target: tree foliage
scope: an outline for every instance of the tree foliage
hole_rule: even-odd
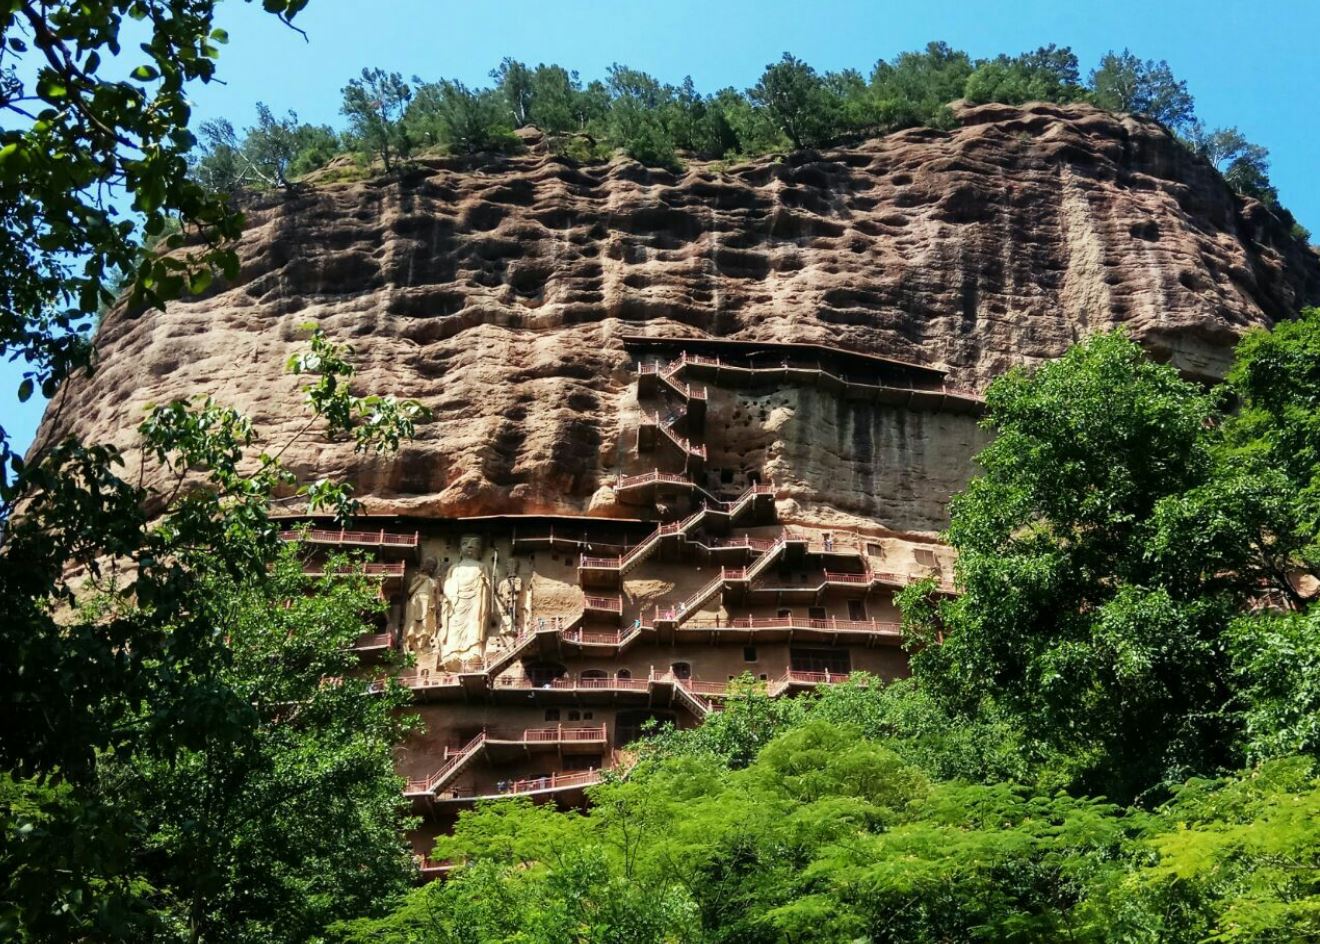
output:
[[[858,726],[821,720],[812,709],[788,724],[745,766],[729,766],[702,749],[645,760],[624,779],[594,788],[588,813],[559,815],[524,801],[501,800],[461,815],[455,834],[438,842],[436,851],[461,867],[449,881],[415,891],[387,917],[342,923],[331,936],[341,941],[421,944],[459,942],[830,942],[1059,941],[1187,944],[1212,939],[1264,941],[1302,940],[1316,928],[1315,817],[1320,785],[1306,762],[1277,762],[1250,775],[1190,782],[1165,806],[1150,812],[998,782],[932,781],[883,741],[865,737]]]
[[[404,116],[414,93],[398,72],[387,72],[378,68],[364,68],[359,78],[351,79],[342,91],[343,98],[341,112],[349,121],[348,132],[359,148],[372,157],[380,159],[387,174],[399,161],[407,157],[413,144],[407,132]]]
[[[617,62],[602,80],[584,83],[577,73],[555,64],[530,65],[506,56],[490,74],[491,88],[470,87],[454,79],[427,81],[414,77],[416,100],[407,105],[403,122],[377,115],[372,106],[391,100],[385,89],[362,96],[352,83],[345,90],[345,114],[359,115],[343,141],[363,159],[382,162],[388,172],[412,148],[439,148],[462,154],[506,152],[519,146],[511,131],[531,124],[546,134],[550,150],[584,161],[605,159],[617,151],[648,165],[677,169],[685,158],[712,160],[754,156],[792,149],[827,147],[858,136],[882,134],[914,126],[949,129],[957,123],[950,105],[961,98],[973,103],[1090,102],[1112,110],[1148,115],[1164,123],[1191,149],[1214,164],[1234,191],[1260,200],[1294,226],[1268,177],[1268,151],[1247,141],[1236,128],[1207,130],[1196,120],[1194,102],[1184,82],[1176,78],[1166,62],[1140,59],[1127,50],[1107,54],[1084,82],[1073,50],[1051,44],[1018,54],[977,59],[940,41],[876,62],[867,76],[855,69],[821,73],[789,52],[767,66],[756,83],[745,91],[729,88],[703,94],[688,77],[676,86]],[[221,160],[244,151],[242,138],[216,153]],[[235,178],[230,171],[200,178],[210,187]],[[307,145],[302,153],[325,161],[323,148]],[[373,76],[377,86],[390,76],[379,70],[363,70]],[[400,139],[391,143],[385,128],[400,129]]]
[[[228,120],[219,119],[203,122],[198,129],[202,147],[193,156],[193,175],[208,190],[222,193],[273,188],[290,189],[296,178],[325,164],[339,151],[341,146],[337,133],[327,126],[314,126],[300,122],[295,112],[291,111],[284,117],[277,117],[268,106],[258,101],[256,108],[258,123],[240,136]]]
[[[1108,52],[1091,74],[1092,100],[1098,105],[1115,111],[1135,113],[1153,118],[1175,132],[1187,131],[1195,119],[1194,101],[1184,81],[1177,79],[1166,61],[1142,60],[1125,48],[1121,53]]]
[[[9,656],[0,667],[0,758],[8,783],[0,817],[3,824],[0,915],[8,934],[21,940],[130,939],[172,934],[192,940],[301,939],[291,930],[335,909],[314,900],[332,887],[354,900],[353,876],[306,869],[345,853],[368,857],[344,867],[388,877],[388,854],[379,851],[396,821],[397,784],[390,773],[391,698],[370,706],[360,695],[319,689],[328,672],[344,672],[346,639],[364,632],[363,614],[375,608],[364,586],[313,603],[295,600],[289,561],[275,571],[278,526],[270,517],[271,500],[281,492],[345,516],[354,508],[346,487],[325,481],[299,483],[272,452],[253,453],[257,432],[243,415],[208,400],[157,405],[140,426],[141,446],[133,456],[71,440],[53,446],[27,464],[12,493],[23,512],[10,518],[0,569],[0,586],[10,607],[0,638]],[[308,349],[289,365],[306,378],[305,401],[330,435],[349,437],[361,450],[386,451],[410,434],[421,409],[410,402],[352,395],[346,351],[314,331]],[[284,807],[297,792],[324,788],[333,794],[268,821],[262,807]]]

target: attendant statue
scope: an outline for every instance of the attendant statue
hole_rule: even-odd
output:
[[[519,574],[519,562],[515,560],[511,563],[509,571],[498,583],[496,589],[496,597],[498,604],[498,615],[501,636],[516,636],[521,613],[519,604],[522,591],[522,580]]]
[[[460,541],[460,560],[450,568],[444,582],[441,609],[443,623],[440,650],[440,660],[447,668],[479,659],[484,656],[488,625],[492,583],[485,566],[480,560],[483,548],[482,538],[475,535],[466,535]]]
[[[437,560],[433,557],[427,557],[416,574],[412,578],[409,587],[404,629],[404,646],[409,651],[420,653],[430,652],[434,644],[437,626]]]

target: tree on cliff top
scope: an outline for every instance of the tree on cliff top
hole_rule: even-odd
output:
[[[757,84],[747,93],[751,101],[766,110],[770,118],[795,148],[812,147],[827,143],[837,132],[838,99],[812,67],[786,52],[779,62],[769,64]]]
[[[350,134],[365,152],[380,159],[387,173],[393,170],[399,160],[407,157],[413,145],[403,119],[412,97],[412,90],[398,72],[387,73],[379,68],[364,68],[359,78],[352,79],[343,89],[341,112],[348,120]]]
[[[1126,48],[1120,53],[1108,52],[1090,75],[1091,99],[1098,105],[1109,110],[1143,115],[1157,120],[1174,132],[1185,132],[1195,120],[1194,101],[1185,82],[1176,78],[1166,61],[1141,60]]]

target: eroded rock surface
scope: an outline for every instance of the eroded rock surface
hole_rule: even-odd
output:
[[[430,162],[399,180],[333,185],[297,194],[264,196],[250,207],[240,277],[159,313],[111,312],[99,336],[101,367],[94,377],[71,384],[63,411],[43,425],[38,442],[68,432],[128,446],[146,403],[208,393],[248,411],[272,443],[282,443],[304,424],[295,381],[281,372],[307,321],[355,347],[362,389],[420,399],[436,414],[414,442],[388,461],[354,456],[348,446],[306,440],[285,454],[305,473],[350,475],[371,512],[447,516],[511,513],[633,514],[610,498],[609,482],[650,462],[635,455],[635,371],[620,339],[637,334],[815,342],[947,368],[951,383],[978,389],[1007,367],[1055,357],[1087,332],[1123,325],[1154,352],[1198,377],[1222,374],[1237,336],[1320,299],[1320,264],[1265,208],[1237,200],[1210,168],[1190,156],[1156,125],[1079,106],[965,107],[956,131],[912,130],[852,147],[718,169],[695,164],[679,175],[621,160],[585,168],[538,152],[471,167],[456,160]],[[840,413],[818,393],[787,393],[742,407],[721,448],[757,453],[807,518],[867,519],[894,530],[935,530],[982,437],[970,417]],[[856,466],[866,443],[872,472]]]

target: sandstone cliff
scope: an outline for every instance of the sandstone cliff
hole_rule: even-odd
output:
[[[366,460],[342,445],[307,441],[287,454],[308,474],[350,474],[372,512],[448,516],[538,512],[629,516],[607,487],[614,477],[650,464],[634,453],[637,405],[625,335],[697,336],[820,343],[947,368],[951,383],[979,389],[1007,366],[1055,357],[1085,333],[1119,325],[1194,376],[1218,376],[1239,333],[1320,300],[1320,263],[1261,206],[1237,200],[1212,170],[1179,147],[1156,124],[1077,106],[965,107],[954,131],[912,130],[847,148],[721,168],[697,165],[678,175],[623,160],[586,168],[537,152],[483,164],[433,160],[402,178],[264,196],[249,206],[240,277],[159,313],[111,312],[99,333],[101,367],[94,376],[71,384],[64,409],[44,424],[37,441],[70,432],[127,446],[146,403],[207,392],[248,411],[272,442],[282,442],[303,423],[293,380],[280,372],[303,323],[313,321],[356,348],[362,389],[420,399],[436,413],[414,442],[389,461]],[[969,457],[984,438],[971,418],[838,408],[820,391],[790,391],[777,397],[734,395],[712,403],[730,465],[749,453],[775,476],[792,517],[923,531],[940,528],[947,495],[970,473]]]

